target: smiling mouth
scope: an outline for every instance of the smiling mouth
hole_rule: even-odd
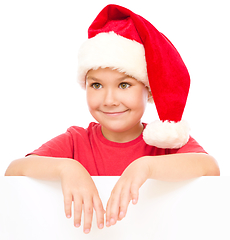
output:
[[[106,112],[102,111],[103,113],[109,116],[118,116],[123,114],[129,110],[127,108],[127,110],[119,112]]]

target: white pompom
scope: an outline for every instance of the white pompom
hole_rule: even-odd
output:
[[[165,149],[168,148],[173,149],[180,148],[186,144],[188,142],[189,138],[189,134],[190,128],[187,122],[188,121],[183,120],[177,123],[173,122],[157,120],[147,125],[143,132],[143,138],[145,142],[149,145],[156,146],[156,147]]]

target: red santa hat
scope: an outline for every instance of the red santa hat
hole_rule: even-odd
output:
[[[81,47],[79,51],[78,68],[78,80],[83,88],[85,87],[85,79],[87,72],[91,69],[105,68],[108,67],[116,69],[129,75],[142,82],[150,88],[156,108],[158,113],[159,119],[147,125],[143,133],[143,137],[146,143],[161,148],[180,148],[188,142],[189,136],[189,127],[186,121],[182,120],[183,111],[185,107],[190,85],[190,79],[188,71],[180,55],[172,43],[149,22],[142,17],[123,7],[116,5],[108,5],[101,11],[88,29],[88,39]]]

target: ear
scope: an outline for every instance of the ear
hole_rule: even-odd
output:
[[[153,102],[153,97],[149,87],[146,86],[146,87],[148,91],[148,101],[149,103],[153,103],[154,101]]]

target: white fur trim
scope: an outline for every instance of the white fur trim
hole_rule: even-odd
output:
[[[189,134],[190,128],[187,122],[184,120],[181,121],[176,123],[174,122],[156,120],[156,121],[153,122],[147,125],[143,132],[143,138],[145,142],[149,145],[156,146],[156,147],[165,149],[167,148],[174,149],[180,148],[188,142],[189,138]]]
[[[78,81],[83,88],[85,88],[85,77],[87,73],[90,69],[98,69],[99,67],[104,68],[109,67],[125,73],[144,83],[145,85],[149,87],[148,77],[147,73],[144,46],[137,42],[123,37],[113,32],[107,33],[101,33],[92,38],[88,39],[81,47],[79,51],[78,58]]]

